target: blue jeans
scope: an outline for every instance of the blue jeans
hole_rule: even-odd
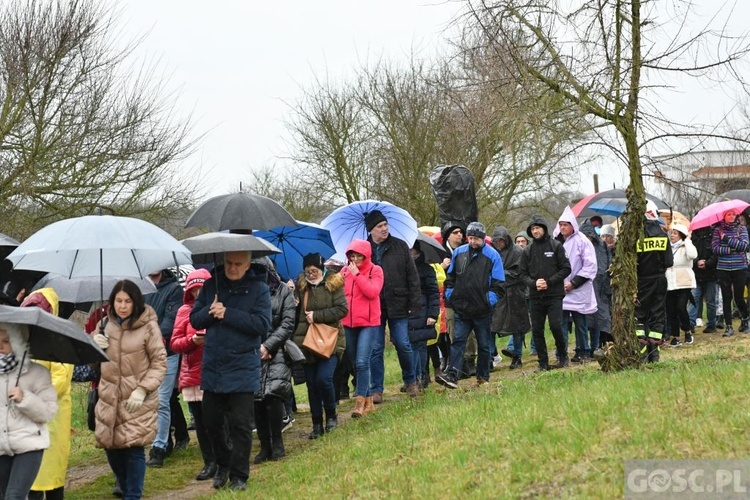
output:
[[[520,359],[522,355],[523,346],[525,338],[525,333],[523,334],[515,334],[508,336],[508,341],[506,347],[507,350],[513,352],[514,356]],[[533,345],[533,337],[532,339],[532,347]]]
[[[336,414],[336,399],[333,378],[334,372],[338,362],[338,356],[334,354],[329,359],[317,358],[317,361],[313,363],[304,363],[304,367],[311,415],[313,422],[317,421],[321,422],[323,418],[323,409],[329,417]]]
[[[0,456],[0,498],[11,500],[25,500],[38,474],[41,464],[44,450],[35,450],[11,456],[7,455]]]
[[[360,396],[367,397],[371,395],[370,387],[371,379],[371,359],[374,341],[378,334],[378,326],[369,326],[353,328],[345,327],[346,342],[347,350],[351,363],[355,370],[356,378],[356,396]]]
[[[425,368],[427,365],[427,339],[415,342],[411,342],[411,345],[413,357],[413,365],[415,368],[416,379],[419,381],[426,377]]]
[[[390,338],[396,349],[402,373],[403,382],[408,385],[416,381],[415,367],[413,365],[413,355],[408,335],[408,318],[402,318],[398,319],[387,319],[390,334]],[[386,320],[383,320],[378,330],[373,347],[371,362],[371,392],[383,393],[384,377],[384,364],[385,334]]]
[[[490,354],[490,345],[494,340],[491,331],[491,315],[478,318],[463,317],[459,312],[455,311],[454,339],[451,345],[451,368],[455,373],[459,373],[463,364],[463,360],[466,343],[469,334],[473,329],[477,341],[478,349],[476,372],[476,376],[477,380],[482,379],[489,382]]]
[[[143,447],[132,447],[130,448],[106,450],[106,455],[111,468],[114,473],[123,492],[123,500],[136,500],[142,498],[146,467],[145,452]]]
[[[702,317],[703,307],[703,299],[706,303],[707,315],[706,327],[711,328],[716,328],[718,281],[707,281],[705,282],[697,282],[697,286],[691,290],[695,304],[688,302],[688,310],[691,327],[695,328],[697,318]]]
[[[158,389],[159,402],[158,409],[158,422],[157,433],[152,446],[166,449],[169,436],[171,423],[170,400],[177,379],[180,357],[177,353],[166,357],[167,364],[167,368],[165,376]]]
[[[580,355],[587,355],[591,353],[588,336],[588,330],[587,315],[573,311],[563,311],[562,325],[563,331],[565,350],[565,357],[567,357],[568,345],[568,330],[571,320],[574,325],[575,341],[575,352]],[[559,351],[556,356],[559,360],[561,357]]]

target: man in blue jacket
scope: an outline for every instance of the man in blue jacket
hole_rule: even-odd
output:
[[[226,252],[223,266],[216,269],[212,278],[206,281],[197,298],[190,316],[191,324],[198,330],[206,329],[202,365],[201,388],[204,392],[202,403],[204,424],[217,458],[217,470],[213,484],[215,489],[223,488],[229,480],[229,489],[244,490],[249,476],[249,462],[255,394],[260,388],[260,341],[271,326],[271,299],[264,275],[259,275],[250,270],[251,252]],[[225,434],[225,419],[232,448],[228,448]]]
[[[441,376],[436,376],[436,381],[442,385],[454,389],[458,387],[459,372],[462,366],[466,342],[470,332],[474,331],[478,346],[478,358],[476,371],[477,385],[489,383],[490,353],[490,345],[493,340],[491,325],[493,309],[502,293],[502,283],[505,279],[502,261],[499,252],[485,244],[486,229],[480,222],[473,222],[468,225],[466,233],[468,242],[454,251],[444,284],[445,303],[453,308],[455,314],[454,339],[451,345],[450,366],[447,372]]]

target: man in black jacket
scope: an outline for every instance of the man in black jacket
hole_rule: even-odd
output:
[[[550,369],[546,342],[544,335],[545,322],[548,318],[557,351],[562,354],[557,367],[564,367],[569,364],[562,325],[563,299],[565,295],[564,280],[571,272],[571,266],[562,243],[552,238],[548,232],[546,221],[539,215],[534,215],[526,231],[532,236],[534,242],[524,250],[524,255],[521,261],[520,276],[529,289],[530,313],[532,332],[538,355],[538,371],[546,371]]]
[[[372,261],[383,269],[384,283],[381,293],[381,323],[378,334],[374,342],[371,360],[371,393],[375,404],[381,403],[384,383],[384,369],[385,329],[387,321],[391,341],[395,346],[402,372],[402,377],[408,394],[412,397],[418,396],[417,376],[408,331],[408,317],[421,309],[421,293],[419,277],[409,247],[406,242],[390,234],[386,217],[379,210],[374,210],[365,217],[366,228],[370,234],[368,238],[372,247]]]
[[[697,285],[692,291],[694,301],[688,304],[691,327],[695,328],[697,319],[702,318],[703,306],[705,300],[707,312],[706,323],[703,333],[715,333],[717,329],[717,299],[718,283],[716,275],[717,256],[711,250],[712,227],[695,229],[692,233],[691,239],[698,252],[698,256],[692,263]]]

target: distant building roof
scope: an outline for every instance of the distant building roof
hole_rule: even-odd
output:
[[[697,169],[692,172],[695,177],[702,179],[731,179],[739,177],[750,177],[750,165],[736,165],[732,166],[704,166]]]

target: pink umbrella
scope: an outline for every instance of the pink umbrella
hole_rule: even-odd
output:
[[[708,227],[723,220],[724,215],[727,211],[732,210],[739,214],[745,210],[750,204],[744,201],[735,199],[713,203],[705,207],[698,212],[692,220],[690,226],[691,231],[699,228]]]

